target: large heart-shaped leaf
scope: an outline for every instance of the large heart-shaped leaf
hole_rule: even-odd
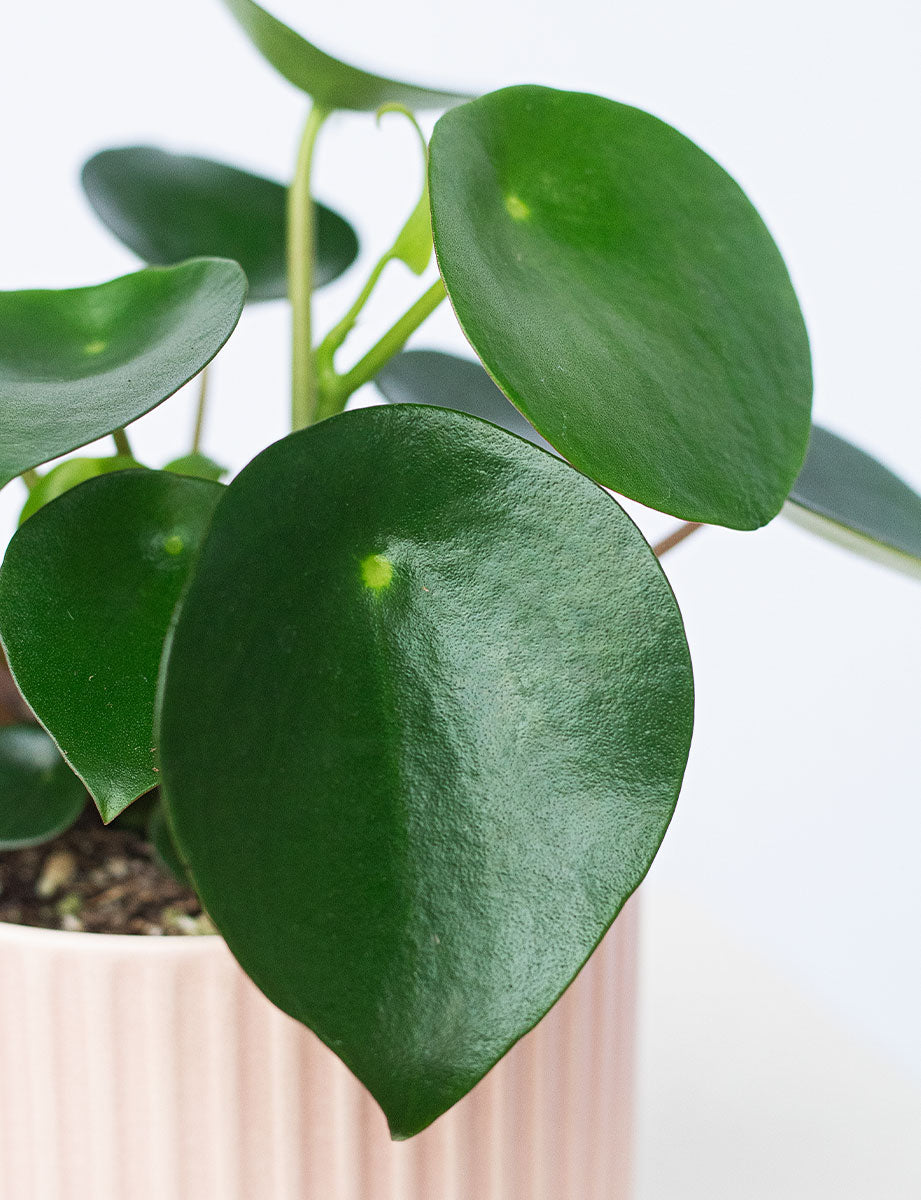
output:
[[[430,147],[430,186],[436,253],[447,290],[464,331],[495,381],[545,438],[578,468],[617,492],[684,519],[745,528],[759,527],[779,511],[803,461],[809,429],[812,372],[805,328],[783,260],[760,217],[732,178],[686,137],[647,113],[595,96],[528,86],[505,89],[453,110],[439,119]]]
[[[390,360],[373,380],[388,402],[397,404],[408,403],[425,404],[462,411],[489,421],[552,452],[553,448],[536,431],[495,384],[480,363],[435,350],[413,350],[403,352]]]
[[[373,1092],[398,1137],[414,1135],[460,1098],[546,1012],[573,978],[647,869],[670,820],[688,751],[693,713],[690,665],[680,614],[656,560],[635,526],[611,498],[564,463],[493,426],[463,414],[416,406],[379,406],[332,418],[269,447],[229,485],[206,540],[174,629],[158,709],[163,792],[178,845],[205,905],[244,968],[275,1003],[313,1028]]]
[[[371,74],[340,61],[320,50],[252,0],[224,0],[225,5],[263,56],[288,81],[312,97],[325,108],[374,111],[386,104],[399,103],[413,110],[443,108],[469,98],[463,94],[422,87]]]
[[[195,259],[175,267],[146,269],[96,286],[77,289],[0,292],[0,487],[26,470],[110,433],[143,415],[183,386],[214,357],[232,333],[242,310],[246,292],[246,278],[237,263],[221,259]]]
[[[244,269],[249,283],[248,301],[262,301],[287,296],[286,239],[287,188],[279,183],[209,159],[171,153],[152,147],[141,146],[104,150],[85,163],[81,178],[86,194],[102,222],[123,242],[149,264],[168,265],[196,256],[208,255],[237,260]],[[318,203],[314,287],[320,287],[338,277],[352,264],[358,253],[358,238],[349,224],[338,214]]]
[[[0,573],[0,631],[11,670],[22,693],[93,796],[104,820],[110,821],[132,801],[158,783],[152,728],[158,666],[169,622],[198,545],[223,489],[222,485],[164,472],[137,470],[109,474],[87,481],[42,508],[22,525],[10,543]]]
[[[914,575],[921,575],[921,497],[896,475],[867,453],[835,434],[819,426],[813,426],[805,464],[791,491],[785,515],[806,528],[859,553]]]
[[[87,799],[85,787],[70,769],[45,731],[33,725],[14,725],[0,728],[0,850],[10,850],[47,841],[73,824],[84,808]]]

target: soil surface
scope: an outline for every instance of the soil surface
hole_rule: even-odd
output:
[[[72,931],[150,935],[190,935],[216,932],[192,890],[177,880],[158,860],[152,846],[139,832],[129,828],[105,827],[91,805],[70,830],[39,846],[0,853],[0,921]]]
[[[144,833],[147,815],[156,795],[138,799],[113,825],[105,827],[91,802],[72,829],[39,846],[0,852],[0,922],[74,931],[148,935],[190,935],[216,932],[193,890],[178,881],[160,860]],[[36,720],[16,688],[0,648],[0,726]]]

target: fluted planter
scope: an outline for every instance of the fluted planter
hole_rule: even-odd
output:
[[[242,974],[219,937],[153,938],[66,933],[0,924],[0,1200],[625,1200],[629,1196],[637,914],[632,901],[581,975],[544,1021],[518,1044],[470,1095],[420,1136],[406,1143],[391,1143],[382,1114],[349,1072],[312,1034],[273,1007]]]

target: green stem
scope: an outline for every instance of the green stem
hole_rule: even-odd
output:
[[[208,394],[209,373],[207,365],[199,374],[199,390],[191,450],[192,453],[200,452]]]
[[[41,478],[35,469],[30,468],[22,472],[20,477],[30,493],[39,482]]]
[[[392,250],[388,250],[376,263],[354,303],[343,317],[329,332],[318,346],[315,353],[315,364],[322,388],[324,377],[327,383],[334,377],[334,356],[354,327],[358,317],[374,290],[387,265],[393,258]]]
[[[316,418],[320,420],[342,411],[350,396],[361,386],[372,379],[393,356],[401,350],[410,336],[437,308],[446,296],[444,282],[439,278],[355,365],[352,369],[343,375],[325,379]]]
[[[120,455],[129,457],[133,457],[131,447],[126,432],[124,428],[120,428],[113,431],[112,436],[117,450]]]
[[[316,419],[317,403],[317,382],[312,350],[312,332],[311,315],[315,250],[315,209],[311,191],[311,175],[314,149],[319,132],[329,113],[315,102],[311,108],[304,128],[298,154],[294,179],[289,191],[287,241],[288,286],[292,312],[292,428],[296,430],[308,426]]]

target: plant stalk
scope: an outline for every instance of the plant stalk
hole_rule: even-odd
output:
[[[686,522],[664,538],[652,546],[653,553],[660,558],[704,526],[702,522]]]
[[[199,374],[199,389],[191,449],[192,454],[199,452],[202,439],[208,395],[209,371],[207,365]]]
[[[393,356],[401,350],[410,336],[437,308],[447,295],[443,281],[439,278],[427,290],[359,361],[353,368],[343,375],[324,378],[316,419],[323,419],[342,411],[350,396],[361,386],[372,379]]]
[[[124,428],[119,428],[112,432],[112,437],[119,455],[133,457],[131,447],[126,432]]]
[[[20,477],[30,493],[39,482],[41,478],[35,469],[29,468],[22,472]]]
[[[298,152],[295,174],[288,196],[287,256],[289,298],[292,306],[292,429],[297,430],[310,425],[317,418],[317,380],[312,351],[312,300],[314,267],[316,250],[315,207],[311,191],[311,176],[314,150],[318,134],[329,114],[327,110],[314,102],[307,117]]]
[[[393,258],[392,251],[387,251],[376,263],[355,301],[344,316],[329,332],[317,346],[315,357],[316,369],[321,380],[324,374],[328,380],[334,375],[333,357],[354,327],[359,315],[373,292],[385,268]]]

